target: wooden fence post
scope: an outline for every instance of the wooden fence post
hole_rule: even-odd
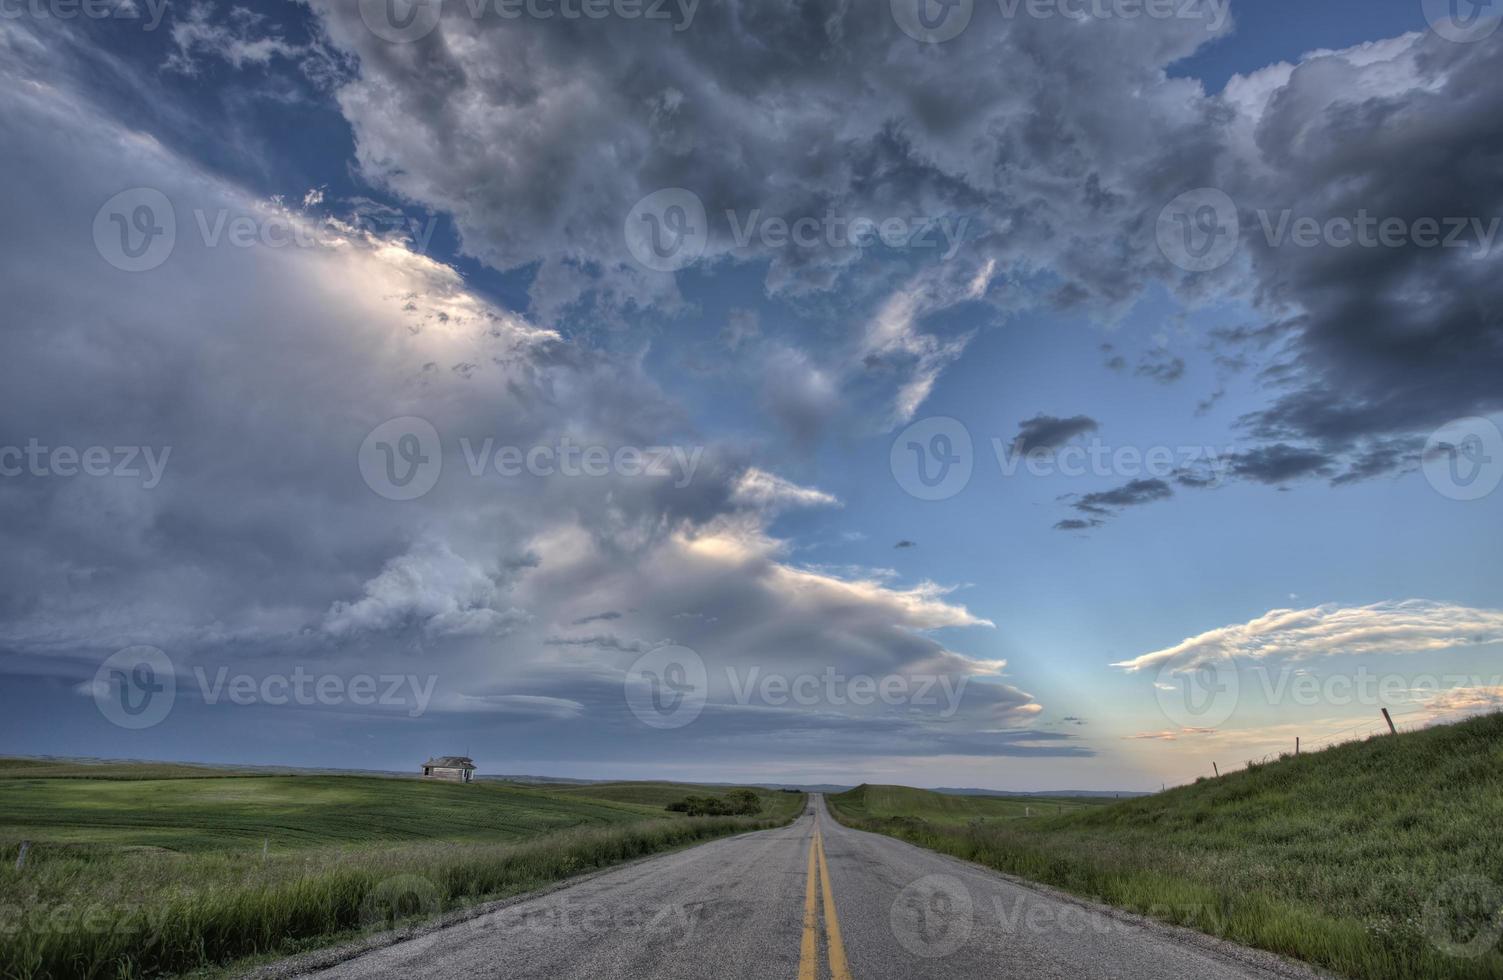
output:
[[[1296,736],[1296,751],[1295,755],[1298,756],[1301,754],[1301,742],[1300,737]]]
[[[1215,762],[1213,762],[1213,770],[1217,778],[1219,779],[1219,768]]]
[[[19,870],[23,868],[27,857],[30,846],[30,842],[24,840],[20,842],[18,857],[15,869]]]
[[[1397,731],[1388,709],[1385,707],[1380,709],[1383,716],[1388,725],[1391,734],[1397,734]]]

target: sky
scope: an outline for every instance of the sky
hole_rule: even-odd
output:
[[[896,0],[889,3],[343,0],[278,3],[36,0],[0,11],[0,195],[7,221],[0,285],[0,752],[411,771],[430,755],[471,755],[484,775],[1147,791],[1302,747],[1413,727],[1503,708],[1503,274],[1501,12],[1427,0],[1340,5],[1235,0]]]

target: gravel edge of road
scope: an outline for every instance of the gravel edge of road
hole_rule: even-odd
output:
[[[841,823],[831,807],[826,806],[831,818],[847,833],[869,834],[941,859],[972,872],[979,871],[1052,899],[1070,904],[1089,912],[1141,927],[1170,941],[1194,947],[1291,980],[1344,980],[1339,975],[1321,970],[1313,965],[1268,951],[1247,946],[1186,927],[1168,923],[1079,896],[1052,886],[1020,877],[883,834],[860,830]]]
[[[564,879],[535,890],[451,911],[432,919],[401,928],[377,933],[240,970],[228,967],[220,975],[238,980],[290,980],[349,961],[367,953],[421,938],[527,901],[534,900],[599,877],[704,846],[783,829],[779,827],[719,837],[648,855]]]

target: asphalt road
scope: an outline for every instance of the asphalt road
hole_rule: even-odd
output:
[[[808,980],[895,980],[899,978],[1104,980],[1308,977],[1315,975],[1267,956],[1028,887],[989,871],[893,840],[840,827],[817,794],[805,814],[787,828],[726,839],[617,869],[410,940],[368,952],[313,975],[328,978],[545,978],[549,980],[735,980],[739,978]]]

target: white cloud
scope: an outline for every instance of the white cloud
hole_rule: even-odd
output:
[[[785,507],[841,506],[837,497],[814,488],[800,486],[766,471],[753,467],[745,471],[736,483],[731,496],[735,502],[769,510]]]
[[[1182,669],[1231,660],[1293,660],[1342,655],[1375,655],[1435,652],[1503,641],[1503,611],[1476,609],[1452,604],[1416,599],[1349,608],[1330,604],[1302,610],[1275,609],[1247,623],[1221,627],[1187,639],[1178,644],[1112,665],[1132,671],[1170,667]]]

